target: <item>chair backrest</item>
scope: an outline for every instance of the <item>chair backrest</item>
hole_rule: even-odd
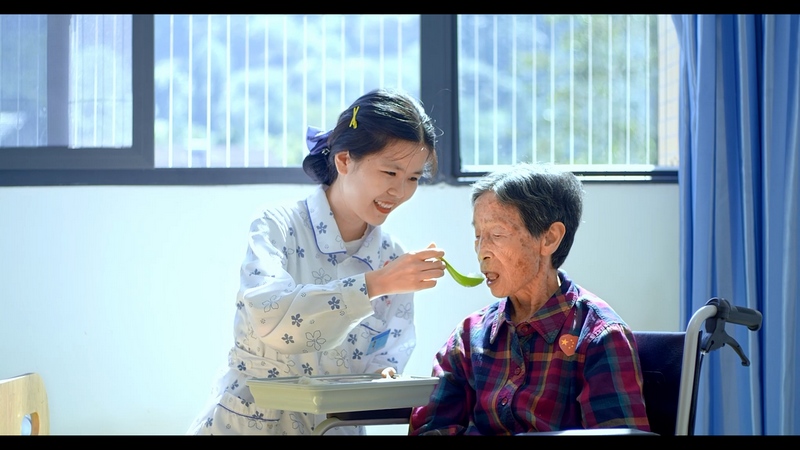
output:
[[[676,427],[681,379],[682,361],[684,349],[685,332],[639,331],[634,331],[634,335],[637,345],[643,374],[645,403],[651,431],[661,435],[671,436],[676,434]]]
[[[22,426],[26,416],[30,417],[30,435],[49,435],[49,413],[47,397],[44,383],[40,375],[36,373],[28,373],[23,375],[7,379],[0,380],[0,435],[22,435]]]

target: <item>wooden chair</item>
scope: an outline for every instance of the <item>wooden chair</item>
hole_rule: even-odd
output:
[[[40,375],[36,373],[28,373],[16,377],[0,380],[0,435],[21,435],[23,423],[27,415],[30,419],[30,435],[46,435],[50,434],[48,401],[44,383]]]

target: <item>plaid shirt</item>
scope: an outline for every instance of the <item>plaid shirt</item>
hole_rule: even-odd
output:
[[[511,321],[508,300],[496,302],[469,316],[459,325],[435,357],[432,375],[441,378],[428,405],[414,408],[409,431],[413,436],[437,429],[438,434],[505,435],[536,431],[551,431],[585,428],[634,428],[650,432],[642,390],[642,375],[636,346],[631,330],[606,302],[572,282],[564,271],[560,271],[561,289],[542,306],[529,321],[515,326]]]

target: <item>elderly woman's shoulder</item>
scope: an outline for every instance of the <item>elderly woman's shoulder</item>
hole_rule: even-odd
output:
[[[609,324],[614,323],[618,323],[627,326],[625,322],[609,303],[590,291],[580,288],[580,295],[576,301],[576,306],[586,311],[588,314],[584,315],[587,317],[593,316]]]

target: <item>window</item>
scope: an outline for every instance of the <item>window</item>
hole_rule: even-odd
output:
[[[458,103],[460,176],[474,177],[495,167],[520,161],[534,161],[565,165],[586,176],[609,178],[662,176],[656,171],[677,168],[677,76],[678,48],[673,25],[668,16],[640,15],[459,15],[457,25],[458,47]]]
[[[420,42],[419,15],[300,15],[168,16],[160,15],[155,17],[155,89],[156,107],[155,130],[155,166],[159,168],[226,167],[300,167],[307,150],[304,137],[307,125],[328,129],[333,127],[340,112],[367,90],[381,86],[401,87],[419,98]]]
[[[306,151],[304,136],[307,124],[331,129],[339,112],[362,93],[379,86],[401,87],[421,99],[441,129],[439,182],[464,183],[498,165],[527,160],[567,164],[586,178],[677,180],[677,45],[669,16],[425,15],[7,15],[0,17],[0,185],[119,184],[214,184],[310,182],[299,166]]]
[[[48,184],[82,183],[93,178],[84,169],[152,168],[152,134],[137,129],[137,124],[152,123],[152,103],[137,90],[152,91],[152,64],[147,64],[148,46],[152,41],[145,32],[135,39],[134,28],[146,25],[146,21],[123,15],[0,15],[0,185]]]

